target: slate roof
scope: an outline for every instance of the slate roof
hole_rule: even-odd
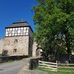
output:
[[[29,26],[27,21],[18,21],[13,23],[9,26],[8,27],[8,28],[19,27]]]
[[[30,25],[29,25],[27,21],[18,21],[13,23],[9,26],[4,28],[11,28],[22,27],[30,27],[31,30],[33,31]]]

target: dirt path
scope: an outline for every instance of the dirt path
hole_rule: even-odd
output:
[[[24,59],[23,62],[23,67],[19,72],[18,74],[48,74],[48,73],[43,71],[37,70],[29,70],[29,60],[31,59],[28,58],[26,59]]]

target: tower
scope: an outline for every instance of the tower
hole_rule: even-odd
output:
[[[32,46],[33,42],[32,33],[33,32],[31,26],[29,26],[29,24],[25,21],[17,21],[19,22],[15,22],[11,24],[11,26],[5,28],[6,32],[5,31],[4,45],[4,49],[2,49],[7,51],[7,55],[12,56],[31,56],[32,54]]]

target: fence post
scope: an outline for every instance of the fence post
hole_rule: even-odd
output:
[[[30,59],[30,64],[29,69],[31,70],[35,69],[38,65],[38,59]]]

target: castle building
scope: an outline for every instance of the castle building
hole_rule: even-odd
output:
[[[25,20],[25,22],[23,21],[18,21],[20,22],[16,22],[12,23],[12,25],[8,27],[5,27],[5,37],[2,41],[1,39],[0,42],[1,46],[0,47],[1,53],[5,54],[9,56],[32,56],[32,51],[33,39],[32,34],[33,30],[32,29],[28,24]]]
[[[19,22],[15,22],[10,25],[11,26],[5,27],[5,37],[4,38],[0,40],[0,54],[7,56],[31,56],[35,57],[38,56],[39,52],[40,53],[38,49],[37,48],[37,44],[33,39],[33,31],[30,25],[25,21],[17,21]]]

